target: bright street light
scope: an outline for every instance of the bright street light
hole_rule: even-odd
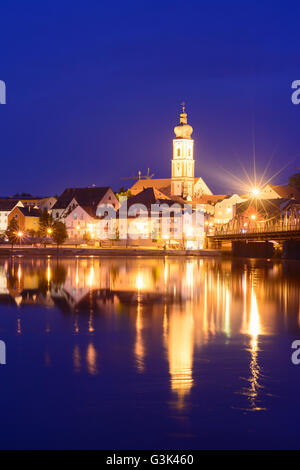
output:
[[[259,189],[255,187],[255,188],[252,189],[251,192],[254,196],[258,196],[260,194],[260,190]]]
[[[22,231],[18,231],[17,234],[18,239],[19,237],[19,243],[21,246],[21,240],[23,236],[23,232]]]

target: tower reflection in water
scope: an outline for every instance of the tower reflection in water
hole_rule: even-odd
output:
[[[264,409],[258,405],[257,401],[259,397],[259,393],[263,387],[259,382],[261,371],[258,358],[259,348],[259,337],[264,334],[263,328],[262,328],[255,289],[255,282],[253,274],[250,277],[250,290],[249,295],[250,307],[248,311],[248,301],[247,297],[248,291],[247,287],[248,283],[247,278],[247,271],[245,271],[243,275],[243,320],[241,332],[249,337],[249,348],[250,358],[249,369],[250,377],[245,379],[248,383],[248,387],[242,388],[240,393],[247,397],[249,406],[245,410],[258,411]]]
[[[0,261],[0,303],[10,304],[17,309],[16,332],[20,335],[25,334],[23,327],[26,317],[22,315],[22,309],[27,305],[40,305],[47,309],[44,327],[45,333],[55,335],[55,317],[50,313],[57,308],[70,318],[69,329],[74,341],[72,356],[73,369],[75,373],[100,374],[101,345],[97,341],[97,334],[102,327],[112,337],[118,329],[120,317],[130,333],[128,337],[128,362],[134,366],[139,374],[156,373],[151,367],[151,357],[161,350],[161,361],[167,361],[171,400],[180,411],[189,405],[189,398],[199,374],[195,367],[195,354],[215,342],[225,345],[241,334],[245,338],[245,353],[249,354],[247,386],[238,391],[248,399],[248,409],[259,410],[259,395],[264,392],[261,382],[263,365],[260,359],[260,340],[267,335],[277,334],[282,328],[300,331],[299,281],[289,265],[278,263],[187,258],[76,258],[72,259],[31,259],[15,258]],[[49,350],[47,352],[47,363],[52,364]],[[197,367],[201,367],[199,360]]]

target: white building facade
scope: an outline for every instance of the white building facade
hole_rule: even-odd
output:
[[[241,198],[238,194],[234,194],[234,195],[228,197],[219,202],[216,203],[214,207],[214,223],[217,224],[225,224],[229,222],[234,216],[234,208],[236,204],[246,201],[248,199],[245,199]]]

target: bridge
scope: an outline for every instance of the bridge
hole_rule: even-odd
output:
[[[228,225],[224,225],[221,227],[215,229],[214,233],[208,236],[209,239],[216,242],[227,241],[273,241],[296,240],[300,240],[300,220],[296,220],[293,222],[278,222],[275,224],[261,224],[263,223],[254,224],[246,228],[237,226],[232,228]]]
[[[277,253],[277,256],[289,259],[300,259],[300,220],[296,219],[292,221],[277,221],[276,223],[268,224],[257,223],[244,227],[225,225],[216,229],[214,233],[208,236],[208,248],[221,248],[227,245],[227,249],[231,246],[232,254],[237,256],[271,258]]]

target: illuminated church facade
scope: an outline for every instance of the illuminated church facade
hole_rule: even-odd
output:
[[[131,194],[135,195],[147,188],[152,187],[171,197],[181,198],[187,201],[191,201],[204,195],[212,195],[212,192],[201,177],[195,177],[194,142],[191,136],[193,132],[193,127],[187,123],[187,115],[184,104],[180,116],[180,122],[174,129],[175,137],[173,140],[173,154],[171,162],[171,178],[157,179],[139,179],[131,188]]]
[[[193,197],[194,193],[194,168],[195,164],[194,159],[194,140],[190,137],[194,129],[187,122],[187,116],[184,106],[180,117],[180,123],[173,129],[176,137],[173,141],[173,158],[171,164],[171,173],[172,177],[171,186],[171,195],[187,197]]]

